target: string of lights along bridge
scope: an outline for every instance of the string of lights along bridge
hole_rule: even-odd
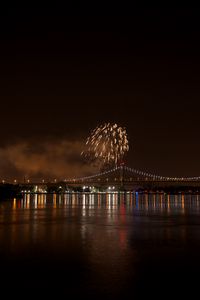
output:
[[[111,178],[115,178],[116,181],[120,181],[120,179],[118,175],[123,174],[123,180],[126,181],[152,181],[150,182],[157,181],[179,182],[184,181],[200,181],[200,176],[192,177],[170,177],[162,176],[146,172],[125,166],[126,165],[120,165],[108,170],[101,172],[88,176],[69,178],[62,179],[60,180],[54,179],[53,182],[57,182],[76,183],[80,182],[78,183],[89,181],[99,181],[108,180]],[[40,180],[28,179],[27,178],[26,183],[47,183],[48,181],[44,179]],[[20,182],[15,179],[13,182],[15,183],[19,183]],[[6,183],[8,181],[2,180],[2,183]],[[127,176],[126,174],[127,171]]]
[[[191,182],[200,181],[200,176],[192,177],[170,177],[162,176],[146,172],[132,168],[122,165],[112,168],[112,169],[101,172],[88,176],[69,178],[62,179],[60,180],[54,179],[53,182],[57,182],[76,183],[82,183],[90,181],[90,182],[95,181],[104,181],[109,180],[114,177],[115,181],[120,181],[120,179],[118,175],[123,174],[123,180],[126,181],[149,181],[153,182],[154,181],[179,182],[183,181],[187,182],[187,181]],[[26,182],[28,184],[34,183],[38,183],[43,184],[48,183],[48,181],[44,179],[41,180],[27,179]],[[15,183],[19,183],[19,181],[15,179],[13,182]],[[6,183],[8,181],[2,180],[2,183]]]
[[[102,177],[106,175],[108,176],[117,171],[127,171],[133,174],[133,178],[131,177],[129,177],[129,181],[131,178],[136,181],[138,180],[163,181],[175,181],[179,182],[180,181],[198,181],[200,180],[200,176],[194,177],[170,177],[162,176],[145,172],[132,168],[122,165],[121,166],[113,167],[115,168],[102,172],[100,172],[96,174],[90,176],[86,176],[78,178],[65,179],[65,181],[70,181],[72,182],[90,180],[97,178],[97,179]]]

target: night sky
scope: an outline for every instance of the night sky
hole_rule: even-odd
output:
[[[29,175],[54,174],[64,176],[64,170],[60,171],[62,160],[69,160],[70,145],[74,144],[78,154],[80,143],[85,140],[93,128],[104,122],[115,122],[120,125],[126,127],[130,144],[130,150],[126,160],[127,165],[146,171],[168,176],[200,176],[200,140],[199,136],[200,126],[199,118],[200,100],[200,39],[199,12],[194,10],[155,10],[135,10],[131,15],[115,16],[70,16],[60,12],[33,13],[29,11],[21,16],[12,11],[1,17],[0,53],[1,67],[0,76],[1,80],[0,95],[1,100],[0,135],[0,176],[14,177],[25,173]],[[43,170],[23,168],[21,164],[28,164],[27,150],[31,157],[33,166],[34,156],[36,166],[41,157],[56,147],[56,156],[60,155],[58,165],[50,166],[46,160],[42,166]],[[25,160],[24,155],[23,145],[27,147]],[[70,169],[73,169],[73,161],[70,157]],[[77,158],[79,162],[75,162],[76,168],[81,159]],[[62,148],[66,146],[66,153]],[[16,163],[19,157],[21,161]]]

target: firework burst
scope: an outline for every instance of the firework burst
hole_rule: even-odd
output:
[[[125,154],[129,149],[128,139],[127,136],[126,129],[119,126],[116,124],[106,123],[99,126],[94,129],[91,134],[86,140],[85,149],[81,154],[87,158],[94,161],[95,160],[100,162],[100,163],[105,165],[112,164],[116,165],[119,164]]]

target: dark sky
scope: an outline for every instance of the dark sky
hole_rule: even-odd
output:
[[[199,136],[200,126],[199,118],[200,100],[200,39],[199,12],[195,10],[135,10],[132,15],[110,16],[70,16],[60,12],[39,13],[28,11],[20,16],[14,10],[1,17],[1,28],[0,45],[1,49],[0,94],[1,101],[0,134],[0,148],[30,139],[34,145],[39,144],[43,139],[54,141],[65,139],[85,139],[93,128],[104,122],[115,122],[127,128],[130,144],[130,151],[127,158],[127,164],[133,167],[167,176],[187,176],[200,175],[200,140]]]

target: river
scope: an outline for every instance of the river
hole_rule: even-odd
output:
[[[67,299],[77,298],[98,299],[140,299],[152,297],[156,299],[170,298],[176,295],[180,298],[186,296],[194,298],[198,290],[198,279],[200,267],[200,195],[183,194],[171,195],[167,194],[105,193],[94,194],[72,193],[63,195],[49,194],[41,194],[31,195],[26,193],[22,199],[0,200],[0,219],[1,293],[6,292],[7,298],[12,294],[26,298],[33,296],[45,299],[54,294],[59,300],[63,296]]]

